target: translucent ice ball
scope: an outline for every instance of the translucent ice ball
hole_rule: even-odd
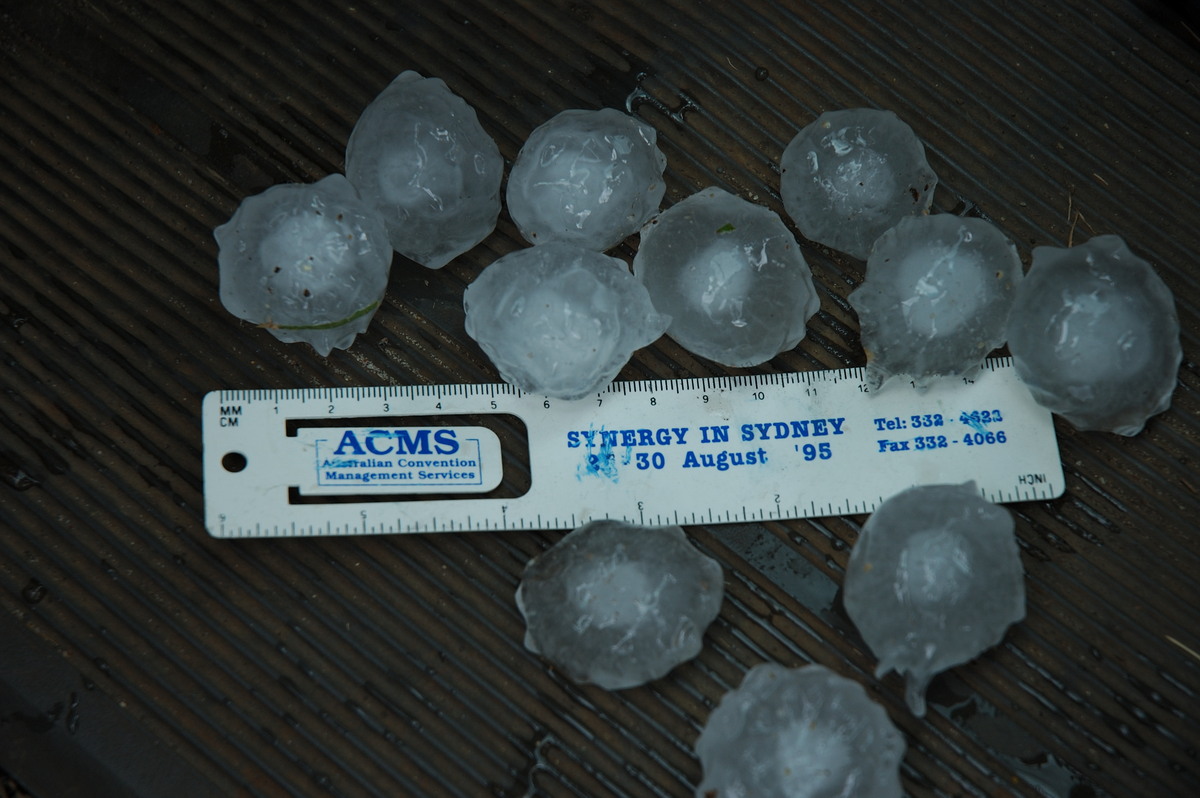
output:
[[[1180,329],[1172,294],[1148,263],[1132,253],[1120,236],[1102,235],[1069,249],[1042,247],[1034,248],[1032,268],[1017,293],[1008,331],[1009,346],[1017,372],[1037,402],[1084,430],[1104,430],[1127,436],[1137,435],[1150,417],[1169,408],[1181,360]]]
[[[718,613],[723,595],[723,573],[716,561],[699,553],[688,541],[680,527],[642,527],[608,520],[591,522],[566,535],[557,544],[528,562],[515,598],[527,625],[526,648],[549,659],[573,680],[612,689],[632,688],[663,676],[674,667],[698,655],[705,630]]]
[[[944,214],[904,218],[877,240],[867,262],[866,281],[848,297],[862,323],[862,340],[868,356],[867,381],[876,387],[893,375],[908,375],[920,387],[939,376],[967,374],[978,368],[989,352],[1005,343],[1009,313],[1023,272],[1016,248],[999,229],[984,220]]]
[[[350,135],[346,150],[346,175],[368,204],[382,214],[394,250],[430,268],[437,269],[483,240],[494,229],[500,209],[499,189],[504,165],[496,144],[483,130],[473,109],[437,78],[427,78],[408,70],[397,77],[363,112]]]
[[[820,307],[811,273],[792,234],[776,214],[713,186],[674,205],[645,226],[632,270],[649,292],[656,307],[673,318],[667,334],[691,352],[731,367],[755,366],[796,345],[805,335],[805,323]]]
[[[727,797],[764,798],[899,798],[902,794],[898,768],[905,751],[905,742],[880,705],[870,700],[862,686],[817,664],[791,670],[772,662],[753,666],[739,688],[726,694],[709,718],[695,746],[705,776],[695,792],[697,798]]]
[[[781,193],[785,208],[805,237],[865,260],[875,239],[903,218],[928,211],[938,179],[926,161],[924,147],[911,128],[891,112],[862,108],[827,112],[799,132],[787,146],[781,160]]]
[[[219,247],[220,293],[222,304],[234,315],[263,327],[284,342],[307,342],[324,357],[334,348],[348,348],[358,333],[365,331],[384,294],[393,253],[381,218],[359,199],[352,185],[337,173],[312,184],[281,184],[243,200],[229,221],[213,230]]]
[[[868,519],[850,556],[844,584],[844,607],[879,661],[876,677],[893,670],[906,675],[906,701],[914,715],[925,715],[925,690],[934,674],[968,661],[1000,641],[1008,627],[1025,617],[1025,597],[1022,571],[1012,518],[1008,511],[981,498],[974,483],[913,487],[886,500]]]
[[[666,188],[662,178],[666,160],[656,145],[656,130],[641,121],[614,109],[563,111],[532,131],[511,169],[507,191],[508,210],[524,238],[534,244],[563,241],[597,251],[607,250],[635,232],[657,211]]]
[[[569,244],[555,243],[510,252],[487,267],[465,291],[466,329],[496,366],[504,380],[530,393],[573,400],[606,388],[634,352],[659,338],[670,320],[656,312],[645,289],[630,274],[625,262]]]

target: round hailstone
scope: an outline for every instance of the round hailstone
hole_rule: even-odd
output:
[[[907,375],[921,388],[939,376],[969,374],[978,368],[988,353],[1005,343],[1010,309],[1023,272],[1016,248],[999,229],[984,220],[945,214],[904,218],[877,240],[867,262],[866,281],[848,297],[861,320],[863,345],[868,357],[867,379],[874,388],[894,375]]]
[[[643,527],[612,521],[594,521],[575,530],[527,564],[515,601],[527,624],[525,647],[551,661],[573,680],[615,690],[638,686],[663,676],[678,665],[699,655],[704,632],[718,613],[723,595],[723,574],[717,562],[694,549],[679,526]]]
[[[229,221],[213,230],[219,247],[220,301],[231,314],[265,328],[282,342],[308,342],[323,357],[334,348],[348,348],[358,333],[365,331],[383,297],[393,256],[381,218],[359,198],[347,179],[335,173],[313,184],[283,184],[243,200]]]
[[[739,688],[726,694],[709,717],[694,747],[705,774],[695,793],[697,798],[716,796],[752,796],[756,798],[832,798],[843,795],[858,798],[899,798],[902,794],[898,768],[905,751],[905,741],[880,705],[870,700],[862,686],[817,664],[791,670],[771,662],[752,667]]]
[[[865,260],[875,239],[901,219],[928,211],[938,179],[926,161],[923,145],[909,126],[891,112],[869,109],[850,109],[826,112],[802,130],[788,143],[781,160],[781,194],[786,210],[805,237]]]
[[[487,267],[465,291],[466,329],[497,367],[503,379],[529,393],[573,400],[605,389],[629,359],[633,352],[659,338],[670,320],[656,312],[645,289],[630,274],[625,262],[568,244],[554,243],[510,252]]]
[[[615,109],[563,111],[534,130],[523,146],[510,172],[507,191],[508,211],[525,239],[534,245],[559,240],[597,251],[607,250],[634,233],[657,211],[666,188],[662,177],[667,159],[656,146],[656,132],[651,126]]]
[[[703,190],[669,208],[643,228],[639,250],[633,263],[634,274],[645,286],[658,309],[672,318],[667,334],[691,352],[731,367],[755,366],[796,345],[805,335],[805,323],[820,307],[810,271],[792,234],[775,213],[714,187]]]
[[[1031,270],[1018,291],[1009,324],[1008,339],[1016,370],[1036,401],[1083,430],[1104,430],[1131,437],[1141,431],[1149,418],[1169,408],[1182,358],[1180,330],[1172,294],[1148,263],[1132,253],[1118,235],[1102,235],[1074,248],[1035,247]]]
[[[346,150],[346,175],[367,203],[382,214],[393,249],[428,268],[440,268],[487,237],[495,227],[500,208],[499,189],[504,165],[496,144],[483,130],[473,109],[440,79],[427,78],[408,70],[397,77],[363,112],[350,135]]]
[[[1000,641],[1008,627],[1025,616],[1023,573],[1010,513],[980,497],[973,481],[960,485],[935,485],[910,488],[886,500],[867,520],[849,558],[844,585],[844,607],[878,660],[877,678],[892,670],[906,674],[906,702],[916,716],[925,715],[925,690],[934,674],[971,660]]]

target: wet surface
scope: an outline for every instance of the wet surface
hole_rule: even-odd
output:
[[[1200,50],[1188,13],[1154,2],[839,4],[805,8],[748,0],[715,7],[682,3],[382,3],[269,5],[215,0],[78,4],[53,0],[0,11],[0,207],[0,620],[0,765],[44,797],[104,786],[152,795],[689,795],[701,773],[690,748],[713,706],[758,662],[821,663],[862,683],[904,733],[909,748],[901,772],[909,795],[1188,795],[1200,788],[1200,650],[1195,532],[1200,405],[1197,372],[1197,201],[1184,176],[1199,172]],[[562,536],[561,532],[333,540],[213,541],[203,533],[198,402],[207,389],[490,382],[498,377],[463,329],[461,293],[489,262],[524,244],[504,212],[494,235],[435,274],[396,258],[383,307],[353,349],[324,358],[279,343],[219,308],[213,231],[243,198],[278,182],[315,180],[343,167],[343,145],[360,111],[395,74],[410,68],[441,77],[473,106],[509,164],[533,127],[568,107],[628,108],[657,130],[668,160],[666,205],[713,184],[781,213],[778,158],[794,133],[826,109],[866,106],[893,110],[920,135],[941,181],[934,209],[987,218],[1013,239],[1025,264],[1031,249],[1117,232],[1158,270],[1178,298],[1185,358],[1171,409],[1129,441],[1057,426],[1069,490],[1060,500],[1014,505],[1030,610],[996,650],[933,680],[927,719],[906,712],[899,678],[873,678],[874,660],[840,608],[838,587],[862,517],[686,529],[724,567],[728,593],[699,658],[655,683],[619,694],[574,685],[524,650],[513,595],[523,564]],[[822,303],[802,344],[761,367],[763,372],[864,365],[857,321],[845,298],[863,278],[863,264],[801,239]],[[663,341],[635,355],[622,379],[666,379],[731,373]],[[516,462],[505,484],[528,484],[527,464]],[[612,251],[631,261],[637,237]],[[154,779],[184,772],[191,785]]]

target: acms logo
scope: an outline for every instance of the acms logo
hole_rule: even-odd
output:
[[[336,456],[373,454],[378,455],[401,454],[415,454],[426,455],[433,454],[448,455],[456,453],[461,448],[453,429],[398,429],[373,429],[361,437],[353,430],[346,430],[333,454]]]

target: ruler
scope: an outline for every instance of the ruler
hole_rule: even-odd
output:
[[[1007,358],[989,359],[973,379],[946,378],[923,392],[896,378],[872,392],[861,368],[694,379],[617,382],[604,391],[573,402],[531,395],[505,384],[213,391],[205,396],[202,410],[206,523],[210,535],[225,538],[414,533],[570,528],[601,517],[648,525],[746,522],[869,513],[890,495],[915,485],[975,481],[982,495],[994,502],[1045,500],[1062,495],[1064,479],[1050,412],[1034,403]]]

